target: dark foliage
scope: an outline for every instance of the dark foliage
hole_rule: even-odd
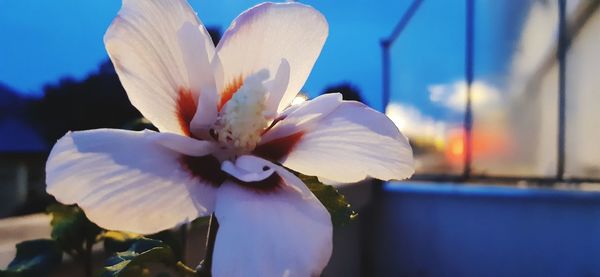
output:
[[[111,62],[107,59],[99,67],[98,72],[90,75],[83,81],[76,81],[70,78],[64,78],[56,84],[46,85],[42,99],[30,101],[28,109],[30,118],[46,141],[51,145],[68,131],[104,128],[125,128],[140,118],[141,114],[132,106]],[[209,34],[216,45],[220,39],[221,35],[220,28],[208,28]]]
[[[19,114],[19,112],[22,108],[25,102],[25,98],[21,97],[14,91],[9,87],[1,83],[0,84],[0,118],[10,114]]]
[[[322,94],[333,93],[341,93],[343,97],[344,100],[352,100],[361,102],[365,103],[364,102],[360,94],[360,90],[355,86],[349,82],[344,82],[332,85],[331,85],[325,88]]]
[[[71,79],[65,78],[55,85],[47,85],[44,89],[44,95],[42,99],[32,104],[30,114],[36,126],[45,139],[51,144],[67,132],[71,130],[83,130],[101,128],[121,128],[127,123],[141,117],[140,113],[132,106],[110,62],[106,60],[100,67],[98,73],[91,75],[81,82],[77,82]]]
[[[24,241],[16,245],[16,255],[5,270],[0,270],[0,277],[23,277],[46,276],[58,267],[62,261],[62,254],[55,241],[46,239],[38,239],[36,240]]]
[[[207,30],[212,40],[215,45],[216,46],[219,42],[222,36],[221,29],[218,27],[207,27]]]

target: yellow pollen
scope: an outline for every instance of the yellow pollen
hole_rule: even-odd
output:
[[[267,90],[263,83],[268,78],[268,74],[265,70],[247,78],[242,86],[224,106],[220,113],[215,126],[216,133],[220,142],[234,147],[245,152],[253,150],[261,139],[261,133],[268,125],[268,121],[264,114],[266,107],[266,103]]]

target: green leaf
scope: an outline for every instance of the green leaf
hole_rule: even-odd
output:
[[[52,216],[51,225],[52,226],[51,237],[58,242],[59,245],[62,250],[70,254],[75,254],[79,255],[83,253],[85,243],[89,243],[93,244],[96,240],[96,237],[101,233],[102,229],[90,221],[79,207],[75,206],[67,206],[59,204],[55,204],[47,207],[47,212]]]
[[[103,239],[104,248],[105,252],[112,255],[117,252],[121,252],[125,251],[138,239],[142,237],[141,235],[135,233],[119,231],[105,231],[100,237],[100,239]]]
[[[165,230],[158,233],[147,236],[148,238],[161,241],[165,244],[169,246],[173,252],[175,259],[183,259],[183,249],[184,251],[182,237],[184,234],[180,228],[169,230]]]
[[[180,259],[183,257],[182,229],[180,228],[173,230],[165,230],[151,235],[143,236],[142,235],[130,232],[116,231],[106,231],[99,237],[104,240],[104,249],[106,253],[111,254],[118,252],[123,252],[130,248],[132,244],[142,238],[146,238],[160,241],[170,247],[173,252],[175,258]]]
[[[0,270],[0,276],[13,277],[46,276],[60,264],[62,260],[62,252],[55,241],[47,239],[25,241],[16,245],[16,256],[11,262],[6,270]]]
[[[308,176],[297,173],[298,177],[303,181],[312,192],[326,208],[330,213],[332,222],[334,226],[343,226],[355,219],[358,215],[351,207],[343,195],[339,193],[337,189],[332,186],[321,183],[317,177]]]
[[[185,276],[193,276],[196,272],[184,265],[176,259],[171,247],[159,240],[144,238],[138,238],[131,245],[127,251],[117,253],[108,259],[104,268],[103,277],[126,277],[151,276],[149,266],[155,264],[161,264],[170,268],[180,273]]]
[[[145,129],[158,131],[158,130],[150,121],[145,118],[142,117],[131,121],[126,123],[122,128],[128,130],[141,131]]]

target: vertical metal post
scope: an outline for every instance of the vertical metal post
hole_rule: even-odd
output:
[[[558,44],[557,55],[559,76],[558,77],[558,132],[557,175],[557,179],[560,181],[564,180],[565,158],[565,145],[566,113],[566,109],[565,105],[566,99],[566,82],[565,78],[566,66],[566,53],[568,46],[568,36],[566,26],[566,0],[559,0],[559,15],[558,38]]]
[[[390,49],[392,44],[400,35],[404,30],[423,2],[423,0],[414,0],[403,15],[398,23],[395,27],[392,33],[388,38],[381,41],[382,51],[382,70],[383,82],[382,109],[385,113],[385,110],[390,101],[391,82],[390,55]]]
[[[466,102],[464,120],[464,140],[463,144],[464,150],[464,167],[463,176],[466,180],[471,174],[472,168],[472,148],[473,144],[472,131],[473,123],[472,100],[472,93],[471,89],[474,75],[473,69],[474,43],[474,0],[466,0],[466,9],[465,58],[465,70],[466,92]]]
[[[382,105],[382,111],[384,113],[390,101],[390,88],[391,90],[390,83],[390,53],[389,48],[390,44],[388,40],[381,40],[382,54],[382,80],[383,84]]]

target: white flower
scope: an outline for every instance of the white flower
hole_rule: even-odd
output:
[[[154,233],[214,212],[220,223],[213,260],[213,275],[218,276],[311,276],[320,274],[330,258],[332,247],[332,227],[329,213],[302,182],[287,169],[341,183],[357,182],[369,176],[385,180],[406,178],[413,173],[412,153],[407,140],[387,117],[357,102],[342,101],[340,94],[325,95],[293,107],[288,106],[303,85],[322,48],[328,33],[328,26],[324,17],[312,7],[296,3],[263,3],[241,14],[231,25],[216,48],[203,25],[185,0],[123,0],[123,7],[105,35],[106,47],[132,103],[161,132],[103,129],[68,133],[55,144],[47,163],[47,191],[65,204],[78,204],[90,219],[104,228],[142,233]]]

